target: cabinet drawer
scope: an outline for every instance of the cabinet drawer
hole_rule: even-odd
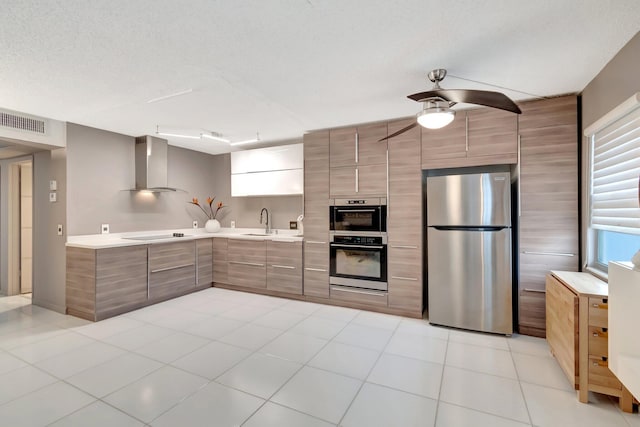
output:
[[[593,326],[608,328],[608,298],[589,298],[589,320],[588,325]]]
[[[589,326],[589,355],[601,357],[608,357],[608,332],[607,328],[597,327],[593,326]]]
[[[229,261],[228,270],[228,279],[230,284],[238,286],[257,288],[266,288],[266,267],[264,263],[258,263],[246,261]]]
[[[304,241],[304,266],[327,270],[329,269],[329,245],[324,241],[314,240]]]
[[[608,361],[606,357],[600,357],[590,356],[588,362],[589,366],[588,371],[589,369],[589,384],[597,385],[617,389],[622,389],[622,385],[608,367]]]
[[[149,271],[153,273],[176,268],[186,267],[191,265],[195,265],[195,241],[189,241],[187,242],[182,242],[155,244],[149,246]]]
[[[302,242],[281,242],[267,241],[267,288],[271,290],[293,293],[298,295],[302,295]]]
[[[149,300],[160,299],[166,299],[180,294],[195,287],[196,272],[194,262],[191,265],[153,272],[149,274]]]
[[[370,290],[363,290],[333,285],[330,288],[330,298],[334,300],[351,303],[381,307],[387,307],[387,293],[385,292]]]
[[[328,267],[319,267],[307,265],[305,260],[303,289],[304,295],[325,298],[329,298],[329,272]]]

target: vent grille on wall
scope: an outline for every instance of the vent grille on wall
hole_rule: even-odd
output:
[[[1,126],[17,130],[21,130],[33,132],[44,135],[46,132],[45,121],[40,119],[8,113],[0,111],[0,126]]]

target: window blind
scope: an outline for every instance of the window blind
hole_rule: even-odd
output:
[[[598,229],[640,235],[640,106],[636,105],[631,111],[596,132],[592,135],[591,214],[591,227]]]

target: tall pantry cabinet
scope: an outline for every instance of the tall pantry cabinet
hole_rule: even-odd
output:
[[[308,133],[304,135],[304,255],[304,266],[303,293],[307,296],[329,298],[329,130]]]
[[[422,211],[421,128],[417,126],[412,129],[388,140],[389,172],[389,190],[387,202],[388,228],[388,307],[400,310],[415,317],[421,317],[423,308],[423,289],[422,260],[423,254]],[[415,119],[411,119],[389,122],[387,131],[391,134],[411,124]]]
[[[519,319],[518,324],[520,333],[545,337],[545,276],[550,270],[579,271],[579,227],[578,206],[579,202],[578,177],[578,100],[576,96],[565,96],[555,98],[525,102],[519,105],[522,111],[519,120],[520,152],[520,169],[518,210],[519,216],[519,245],[518,249],[519,267]]]

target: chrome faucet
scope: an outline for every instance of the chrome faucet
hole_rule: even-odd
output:
[[[263,218],[263,213],[266,213],[265,230],[265,234],[270,234],[271,232],[269,222],[269,212],[267,208],[262,208],[261,212],[260,213],[260,224],[262,224]]]

